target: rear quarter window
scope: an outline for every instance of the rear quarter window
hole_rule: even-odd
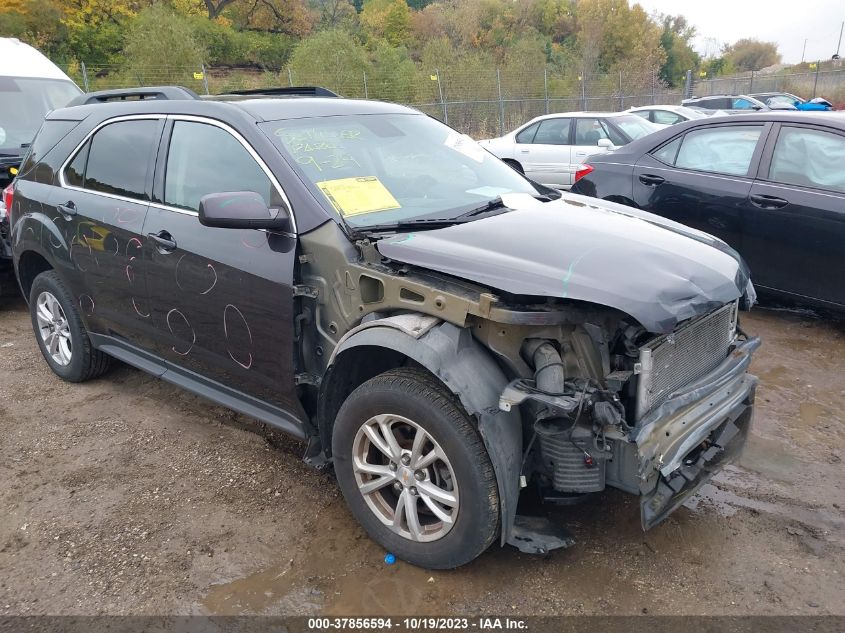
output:
[[[78,125],[79,121],[59,120],[45,120],[35,137],[23,162],[20,172],[21,177],[25,177],[33,168],[37,164],[72,130]]]

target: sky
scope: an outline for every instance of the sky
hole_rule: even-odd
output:
[[[841,24],[845,17],[845,0],[631,0],[631,4],[638,3],[649,13],[683,14],[696,28],[698,35],[695,42],[695,49],[701,54],[714,54],[724,44],[748,37],[777,43],[784,63],[797,63],[801,61],[805,37],[807,39],[805,60],[829,59],[836,51]],[[845,56],[845,35],[839,54]]]

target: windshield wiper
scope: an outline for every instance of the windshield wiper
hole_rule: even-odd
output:
[[[500,196],[495,197],[484,204],[474,208],[455,217],[454,219],[463,219],[475,216],[490,211],[507,207]]]
[[[456,216],[421,218],[402,220],[396,222],[366,226],[355,227],[355,230],[363,232],[372,231],[399,230],[409,228],[440,228],[467,222],[472,218],[487,212],[503,209],[508,209],[507,205],[502,201],[501,197],[497,196],[484,204],[469,210]]]

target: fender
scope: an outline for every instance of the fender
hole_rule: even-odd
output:
[[[522,422],[517,406],[509,412],[499,410],[499,397],[508,383],[508,379],[489,353],[473,338],[469,329],[461,328],[433,317],[417,314],[407,314],[363,323],[349,332],[340,340],[329,361],[329,370],[338,356],[350,349],[361,346],[380,347],[396,351],[414,360],[440,379],[460,400],[465,409],[478,420],[478,429],[492,462],[499,492],[502,529],[501,540],[503,546],[508,539],[514,523],[520,487],[519,480],[522,456]]]

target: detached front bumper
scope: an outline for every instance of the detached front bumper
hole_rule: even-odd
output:
[[[691,496],[716,472],[739,456],[745,443],[753,415],[753,407],[757,378],[746,373],[753,353],[760,345],[760,338],[752,338],[738,344],[722,364],[705,376],[675,393],[642,420],[634,440],[637,449],[641,502],[642,529],[648,529],[659,523]]]

